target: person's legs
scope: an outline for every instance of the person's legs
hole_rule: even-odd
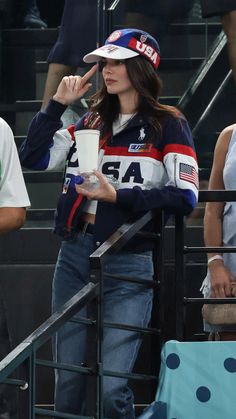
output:
[[[104,278],[104,320],[110,322],[125,324],[143,327],[147,327],[151,316],[152,300],[153,290],[147,286],[123,281],[119,279],[112,279],[112,275]],[[141,342],[141,338],[139,333],[130,331],[110,328],[105,328],[103,346],[104,354],[104,370],[110,370],[127,373],[132,371],[138,352]],[[104,399],[104,414],[106,418],[119,419],[134,419],[133,399],[133,395],[127,384],[127,379],[112,377],[104,377],[103,387]],[[124,276],[132,278],[149,279],[153,279],[153,268],[151,251],[139,254],[122,253],[112,256],[108,264],[105,268],[105,273],[118,275],[121,279]]]
[[[153,36],[158,38],[160,44],[166,36],[169,29],[169,25],[176,20],[180,18],[186,18],[192,7],[194,0],[166,0],[162,2],[156,2],[152,0],[146,0],[145,2],[142,0],[127,0],[126,4],[125,25],[127,27],[134,27],[151,33]]]
[[[124,323],[143,327],[147,326],[150,319],[152,303],[152,289],[145,286],[113,279],[111,276],[104,279],[104,319],[109,322]],[[53,310],[56,310],[90,281],[89,270],[89,256],[93,251],[92,236],[88,235],[82,236],[81,233],[75,241],[62,243],[62,247],[59,255],[54,277],[53,288]],[[141,341],[140,335],[134,332],[105,328],[104,333],[104,369],[125,372],[132,371]],[[56,373],[55,404],[56,410],[78,414],[84,413],[85,390],[85,376],[57,369]],[[106,417],[114,419],[134,419],[133,404],[133,395],[127,384],[127,380],[114,377],[104,377],[104,413]],[[69,322],[60,329],[56,337],[56,345],[55,358],[57,362],[77,365],[86,361],[86,336],[85,329],[81,326]],[[150,252],[136,255],[120,253],[110,258],[104,272],[110,274],[115,274],[122,278],[122,276],[129,276],[133,278],[152,279],[153,273],[152,257]],[[78,315],[86,316],[85,310]]]
[[[233,76],[235,82],[236,84],[236,10],[234,10],[222,16],[222,25],[225,33],[227,37],[228,51],[229,59],[232,70]]]
[[[58,38],[50,51],[47,59],[49,66],[43,99],[42,109],[45,108],[49,100],[55,92],[62,78],[71,74],[75,74],[77,68],[85,65],[83,61],[83,57],[87,52],[96,48],[97,36],[97,3],[90,0],[65,0],[63,12]]]
[[[89,282],[89,256],[93,250],[92,236],[79,234],[76,240],[69,242],[63,242],[61,248],[58,258],[53,283],[53,311],[57,310],[67,301]],[[85,397],[85,377],[81,374],[61,370],[57,369],[55,376],[56,381],[55,386],[55,409],[67,413],[81,413]],[[54,352],[55,361],[62,363],[73,365],[78,365],[85,361],[85,355],[86,335],[84,326],[69,322],[61,327],[56,336]],[[86,316],[86,311],[82,310],[79,314],[81,316]]]

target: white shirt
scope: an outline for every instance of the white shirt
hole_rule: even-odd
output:
[[[8,124],[0,117],[0,207],[26,207],[30,206],[30,202],[26,188],[18,155],[12,131]]]
[[[113,129],[113,135],[114,135],[123,130],[131,119],[134,117],[135,113],[131,113],[133,114],[119,114],[118,118],[114,121],[112,129]]]

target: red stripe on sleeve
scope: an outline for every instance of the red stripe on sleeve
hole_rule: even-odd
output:
[[[169,153],[176,153],[185,155],[193,157],[197,162],[197,157],[195,151],[189,146],[177,144],[169,144],[164,147],[163,154],[164,156],[168,154]]]

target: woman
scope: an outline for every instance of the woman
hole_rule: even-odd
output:
[[[214,159],[209,184],[209,190],[215,189],[218,190],[224,189],[228,190],[236,188],[234,172],[235,168],[236,125],[232,125],[225,128],[220,135],[217,141],[214,153]],[[205,245],[214,247],[223,246],[236,246],[236,241],[235,234],[231,224],[235,214],[235,202],[208,202],[206,205],[204,220],[204,235]],[[223,298],[235,296],[236,262],[235,253],[225,253],[221,254],[211,253],[208,256],[208,274],[203,284],[202,290],[205,297]],[[212,325],[205,323],[205,330],[208,332],[220,332],[220,340],[235,340],[235,335],[236,325]]]
[[[89,255],[128,219],[136,219],[150,209],[165,209],[167,213],[189,214],[196,205],[197,195],[197,163],[190,129],[184,117],[174,108],[159,104],[160,82],[156,72],[160,59],[159,45],[155,39],[147,33],[134,29],[124,29],[113,32],[103,46],[84,57],[86,63],[101,61],[103,81],[101,89],[92,97],[90,111],[73,127],[58,131],[61,126],[60,117],[69,104],[83,95],[90,87],[89,79],[97,69],[97,64],[83,77],[73,76],[63,78],[56,93],[44,112],[39,112],[31,123],[28,136],[21,152],[22,161],[25,166],[43,170],[67,167],[63,190],[58,204],[55,231],[64,238],[58,259],[53,282],[53,310],[57,309],[84,286],[89,280]],[[104,317],[106,321],[145,327],[149,324],[152,305],[152,291],[144,286],[112,279],[108,274],[151,280],[153,275],[152,252],[153,245],[149,240],[134,238],[122,251],[111,257],[105,267],[106,278],[104,288]],[[94,172],[101,185],[91,192],[76,184],[78,177],[78,163],[73,131],[85,128],[99,129],[101,133],[99,170]],[[132,370],[140,344],[140,338],[136,333],[105,328],[104,335],[104,369],[128,372]],[[133,395],[127,384],[127,380],[113,377],[104,377],[104,417],[134,419]],[[84,391],[84,377],[58,370],[56,380],[56,409],[73,413],[83,413]],[[66,325],[57,335],[57,360],[77,364],[84,361],[86,349],[84,336],[77,325]],[[117,180],[117,190],[110,184],[106,175],[113,175]],[[151,230],[153,226],[148,224],[145,230]]]

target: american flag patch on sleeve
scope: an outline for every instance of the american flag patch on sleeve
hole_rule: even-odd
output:
[[[180,179],[186,181],[193,183],[196,187],[197,189],[199,184],[198,179],[198,175],[196,169],[192,166],[188,164],[184,163],[180,163],[179,176]]]

